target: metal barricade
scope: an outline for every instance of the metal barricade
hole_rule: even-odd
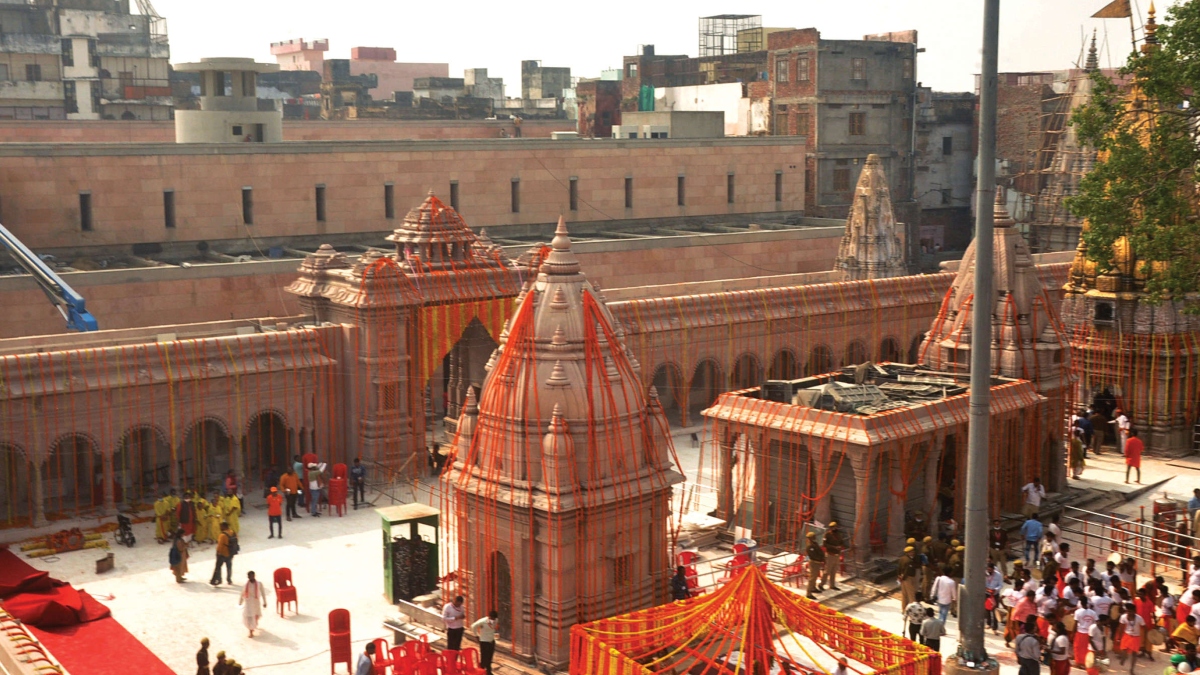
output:
[[[1147,573],[1145,565],[1149,566],[1149,576],[1165,574],[1173,570],[1179,570],[1186,585],[1187,570],[1193,548],[1193,540],[1186,525],[1186,509],[1161,509],[1146,519],[1144,506],[1136,519],[1113,513],[1101,513],[1064,505],[1061,525],[1063,541],[1083,546],[1079,557],[1096,559],[1100,567],[1115,554],[1121,559],[1132,559],[1137,563],[1141,574]]]

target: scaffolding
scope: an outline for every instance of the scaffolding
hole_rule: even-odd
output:
[[[752,49],[747,46],[745,51],[759,51],[763,49],[762,38],[762,15],[724,14],[706,17],[701,17],[699,21],[699,57],[734,54],[739,52],[739,33],[746,31],[754,31],[741,37],[744,47],[750,42],[757,42],[757,46]],[[757,38],[749,37],[757,33]]]

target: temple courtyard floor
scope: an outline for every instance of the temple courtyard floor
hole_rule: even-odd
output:
[[[260,494],[247,497],[247,512],[241,519],[241,554],[234,559],[234,586],[213,587],[209,583],[215,557],[213,544],[195,545],[190,555],[188,583],[176,584],[167,564],[168,546],[155,543],[151,523],[134,525],[138,542],[134,548],[113,545],[115,569],[98,576],[94,561],[104,553],[93,549],[29,561],[32,565],[89,592],[110,607],[114,617],[177,673],[195,673],[194,655],[203,636],[211,640],[210,656],[222,650],[253,673],[328,673],[327,614],[335,607],[350,610],[355,653],[370,639],[392,637],[381,622],[398,613],[384,598],[380,519],[370,506],[344,515],[305,516],[284,524],[284,539],[268,539],[266,505]],[[247,571],[254,570],[269,589],[274,569],[291,568],[299,598],[299,613],[279,617],[271,594],[256,638],[247,637],[237,599]],[[1146,459],[1143,464],[1143,484],[1166,482],[1116,509],[1131,515],[1166,491],[1185,500],[1200,483],[1200,461]],[[1121,459],[1113,452],[1089,462],[1084,481],[1071,481],[1074,487],[1127,491],[1137,486],[1124,486]],[[898,593],[850,609],[849,614],[896,633],[903,630]],[[685,471],[694,472],[699,454],[691,442],[692,429],[678,431],[675,440]],[[1003,638],[988,631],[987,644],[1007,675],[1018,671],[1011,650],[1004,649]],[[957,647],[958,627],[952,619],[942,643],[942,654],[951,655]],[[1160,672],[1166,664],[1166,655],[1156,651],[1154,662],[1139,661],[1135,672]],[[424,501],[436,501],[429,491],[434,479],[424,479],[420,491]],[[11,540],[13,533],[0,532],[0,541]],[[1175,574],[1168,582],[1176,590],[1179,578]],[[371,495],[382,507],[391,503]]]

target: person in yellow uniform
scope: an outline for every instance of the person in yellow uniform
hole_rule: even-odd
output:
[[[165,495],[154,502],[154,509],[156,521],[156,540],[160,543],[164,543],[170,540],[173,533],[170,529],[169,509],[167,503],[167,499]]]
[[[815,532],[809,531],[806,536],[807,540],[806,554],[808,561],[807,599],[816,600],[815,594],[818,582],[821,578],[826,556],[823,548],[817,541]]]
[[[181,500],[177,495],[176,491],[173,487],[164,499],[165,504],[168,510],[167,516],[168,518],[168,530],[169,536],[173,536],[173,533],[178,529],[179,525],[177,514],[177,510]]]
[[[209,502],[210,507],[206,517],[207,521],[207,527],[211,542],[217,542],[220,532],[220,524],[223,520],[223,513],[221,504],[219,491],[215,489]]]
[[[897,562],[897,575],[901,588],[901,607],[906,608],[914,601],[917,593],[916,575],[918,567],[914,559],[915,551],[914,546],[907,546]]]
[[[240,533],[240,525],[239,521],[240,511],[240,502],[236,495],[231,495],[222,497],[221,502],[224,521],[228,523],[231,531],[236,535]]]
[[[199,493],[194,500],[195,516],[195,529],[193,537],[193,541],[200,543],[206,542],[212,539],[209,528],[208,514],[211,507],[210,503]]]
[[[930,591],[933,581],[938,575],[934,549],[934,540],[932,536],[927,536],[923,538],[921,547],[923,556],[922,583],[921,585],[923,593],[926,598],[930,597]]]

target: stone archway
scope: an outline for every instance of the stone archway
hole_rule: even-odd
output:
[[[0,443],[0,522],[12,525],[23,523],[33,512],[31,487],[32,481],[30,465],[23,449],[12,443]]]
[[[853,340],[847,346],[843,365],[848,366],[862,364],[868,360],[868,355],[866,345],[860,340]],[[818,373],[809,373],[813,375]]]
[[[733,391],[762,385],[762,369],[756,356],[750,353],[743,353],[735,362],[732,370],[730,387]]]
[[[103,462],[98,446],[93,439],[82,433],[70,433],[61,437],[51,445],[51,451],[47,459],[43,485],[46,512],[67,513],[103,504]]]
[[[908,354],[908,364],[917,364],[920,356],[920,350],[921,344],[924,338],[924,334],[919,334],[915,336],[910,344],[910,348]]]
[[[152,502],[169,488],[170,482],[170,447],[162,431],[153,425],[143,424],[127,430],[113,457],[113,481],[121,487],[125,500]]]
[[[246,465],[244,478],[248,486],[260,487],[269,483],[272,471],[282,473],[291,463],[292,452],[290,434],[283,414],[274,410],[263,410],[251,417],[246,429],[243,444]]]
[[[811,350],[808,362],[807,375],[811,376],[823,374],[830,372],[835,368],[835,365],[831,349],[827,346],[822,344],[816,346]]]
[[[889,336],[884,338],[880,343],[878,362],[885,363],[898,363],[902,358],[899,341],[894,337]]]
[[[695,368],[689,387],[688,400],[688,406],[689,420],[698,421],[700,411],[712,405],[720,394],[725,390],[723,373],[720,365],[715,359],[707,358],[700,361]]]
[[[485,595],[488,607],[496,610],[498,614],[497,633],[500,638],[511,641],[514,633],[514,625],[512,581],[511,569],[505,555],[498,551],[493,551],[488,558],[488,587]]]
[[[190,489],[208,492],[210,484],[214,486],[218,485],[232,464],[231,450],[232,440],[227,428],[220,420],[209,417],[198,420],[186,431],[177,457],[172,480],[180,489]]]
[[[485,366],[498,345],[478,318],[473,318],[447,355],[438,370],[431,374],[431,398],[441,398],[440,402],[431,403],[435,409],[442,409],[446,418],[456,423],[466,398],[467,388],[475,387],[477,395],[487,374]]]
[[[788,380],[800,378],[800,371],[795,354],[791,349],[782,349],[773,357],[768,377],[773,380]]]
[[[656,389],[659,401],[670,420],[681,424],[681,410],[686,403],[686,393],[683,388],[683,378],[678,366],[673,363],[663,363],[658,366],[651,381],[651,385]]]

